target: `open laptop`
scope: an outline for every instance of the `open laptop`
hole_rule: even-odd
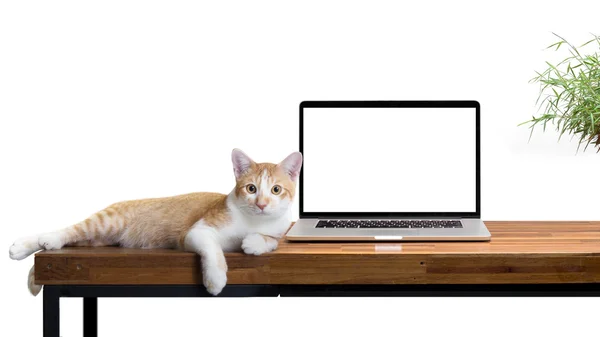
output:
[[[480,104],[475,101],[305,101],[300,104],[300,147],[304,160],[300,176],[299,206],[300,218],[285,236],[290,241],[467,241],[490,241],[490,233],[480,219]]]

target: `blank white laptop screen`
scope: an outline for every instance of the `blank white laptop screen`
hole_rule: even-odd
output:
[[[305,108],[303,114],[303,192],[304,212],[476,212],[476,108],[404,108],[400,107],[370,108]]]

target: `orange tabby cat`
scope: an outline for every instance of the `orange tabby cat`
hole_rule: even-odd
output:
[[[103,246],[108,245],[137,248],[171,248],[194,252],[200,255],[202,264],[203,282],[209,293],[218,295],[226,284],[227,266],[223,251],[243,250],[247,254],[259,255],[277,249],[278,240],[290,226],[290,211],[302,162],[302,154],[296,151],[278,164],[256,163],[240,150],[234,149],[231,154],[237,186],[227,195],[216,193],[194,193],[164,198],[147,199],[121,202],[112,205],[81,222],[58,231],[17,240],[9,249],[11,259],[20,260],[41,249],[59,249],[66,245]],[[33,267],[29,274],[28,286],[32,294],[37,295],[42,287],[34,284]]]

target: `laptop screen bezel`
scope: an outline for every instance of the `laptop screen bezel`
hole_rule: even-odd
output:
[[[299,204],[300,218],[480,218],[481,209],[480,162],[480,104],[476,101],[304,101],[300,103],[299,113],[300,117],[300,128],[299,132],[300,144],[299,151],[304,155],[304,117],[304,108],[418,108],[475,108],[476,112],[476,212],[304,212],[304,178],[303,174],[305,168],[303,164],[300,172],[299,181]]]

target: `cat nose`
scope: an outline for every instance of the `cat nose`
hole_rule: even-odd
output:
[[[264,208],[268,205],[265,203],[266,204],[258,203],[255,205],[262,210],[264,210]]]

